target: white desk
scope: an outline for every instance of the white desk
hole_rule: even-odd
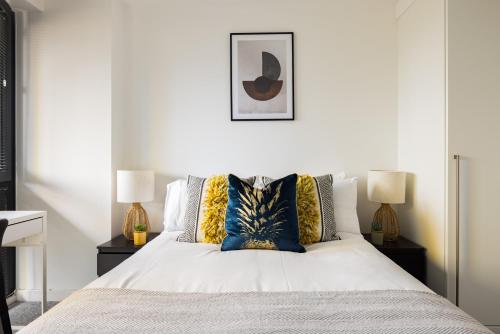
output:
[[[42,314],[46,311],[47,305],[46,264],[46,248],[47,226],[47,213],[44,211],[0,211],[0,219],[8,219],[8,226],[5,232],[2,244],[2,246],[9,247],[40,247],[42,251],[42,270],[43,272],[41,276],[41,294]]]

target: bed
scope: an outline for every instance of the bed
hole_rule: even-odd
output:
[[[309,245],[304,254],[266,250],[246,250],[221,252],[219,245],[196,243],[182,243],[175,240],[179,233],[165,232],[117,267],[63,301],[21,331],[21,333],[299,333],[492,333],[445,299],[434,293],[379,252],[359,234],[343,233],[340,240]]]

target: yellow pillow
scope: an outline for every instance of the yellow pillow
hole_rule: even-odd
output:
[[[208,243],[221,244],[226,235],[225,226],[225,218],[228,201],[228,177],[225,175],[213,176],[207,180],[207,192],[203,204],[205,207],[204,217],[201,223],[201,228],[204,235],[203,243]]]
[[[296,190],[297,196],[297,208],[299,231],[299,244],[312,244],[321,241],[321,232],[320,225],[321,221],[319,203],[317,197],[316,184],[312,176],[306,175],[302,175],[298,177]]]
[[[330,174],[322,176],[314,177],[307,175],[302,175],[298,177],[296,192],[297,194],[297,208],[299,231],[299,242],[302,244],[308,244],[326,241],[337,240],[333,202],[333,176]],[[259,176],[255,183],[262,187],[273,181],[273,179],[263,176]]]
[[[202,178],[189,175],[187,185],[187,205],[184,219],[185,231],[178,237],[177,241],[193,243],[199,242],[212,243],[221,243],[225,236],[225,219],[228,197],[228,175],[219,175],[208,178]],[[255,181],[255,177],[251,177],[243,180],[249,184],[253,185]]]
[[[201,241],[206,243],[220,244],[226,236],[225,225],[225,218],[228,201],[228,177],[225,175],[218,175],[207,179],[206,193],[203,201],[204,213],[200,228],[204,237]],[[317,188],[314,178],[308,175],[300,175],[297,180],[297,210],[299,225],[299,240],[300,244],[311,244],[321,241],[321,219]]]

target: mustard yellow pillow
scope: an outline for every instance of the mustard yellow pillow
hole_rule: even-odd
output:
[[[299,175],[297,182],[297,202],[297,208],[299,231],[299,241],[302,245],[333,240],[337,240],[334,215],[333,198],[333,176],[329,174],[322,176],[314,177],[307,175]],[[263,187],[272,182],[274,180],[264,176],[256,177],[256,183],[259,187]]]
[[[299,226],[299,240],[300,244],[310,244],[318,242],[321,240],[321,231],[319,228],[321,221],[319,203],[317,198],[316,185],[313,177],[306,175],[302,175],[298,177],[297,184],[297,210]]]
[[[178,237],[177,241],[195,243],[199,242],[220,244],[226,235],[225,228],[225,217],[228,199],[228,175],[218,175],[207,178],[202,178],[189,175],[187,185],[187,200],[186,211],[184,219],[185,231]],[[256,177],[252,177],[244,180],[248,183],[253,185]]]
[[[228,201],[228,177],[223,175],[211,177],[207,181],[207,190],[205,198],[202,204],[206,207],[201,225],[201,229],[203,232],[204,236],[203,243],[211,243],[218,244],[222,242],[226,235],[225,226],[225,218]]]

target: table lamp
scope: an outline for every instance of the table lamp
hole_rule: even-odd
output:
[[[132,203],[125,217],[122,228],[123,234],[129,240],[133,239],[134,227],[140,224],[146,225],[147,229],[145,230],[149,232],[150,228],[149,220],[146,212],[140,203],[151,201],[154,199],[154,172],[149,170],[117,170],[117,202],[122,203]]]
[[[380,207],[375,213],[373,220],[373,224],[381,224],[385,241],[395,241],[399,237],[400,229],[396,213],[391,207],[390,204],[401,204],[405,202],[406,172],[394,171],[373,170],[368,172],[367,189],[368,199],[373,202],[381,203]]]

